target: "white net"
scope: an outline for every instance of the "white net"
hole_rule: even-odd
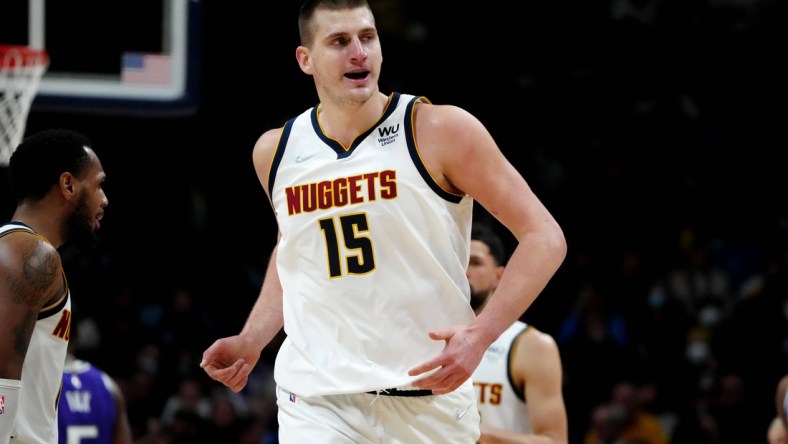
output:
[[[45,51],[19,46],[0,45],[0,166],[4,167],[8,165],[11,155],[23,138],[28,114],[42,77],[48,67],[49,60]]]

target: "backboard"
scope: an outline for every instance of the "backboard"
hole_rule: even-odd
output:
[[[106,114],[113,113],[148,115],[152,113],[181,115],[193,112],[197,105],[200,48],[201,0],[148,0],[136,2],[118,2],[102,0],[12,0],[3,5],[3,24],[0,28],[0,43],[26,45],[47,50],[50,58],[49,68],[42,79],[32,109]]]

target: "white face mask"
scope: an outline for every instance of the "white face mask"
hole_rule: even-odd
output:
[[[686,356],[688,360],[692,363],[696,365],[700,365],[704,363],[710,355],[710,350],[709,346],[707,342],[702,340],[695,340],[689,344],[686,350]]]
[[[708,327],[712,327],[718,324],[722,318],[722,310],[718,307],[711,305],[707,305],[701,309],[698,315],[698,319],[701,325]]]

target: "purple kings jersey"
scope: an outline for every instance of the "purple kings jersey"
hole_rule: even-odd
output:
[[[100,370],[86,362],[77,360],[68,364],[63,374],[63,383],[58,412],[59,444],[111,444],[114,431],[114,427],[117,410],[112,396],[104,380],[107,376]]]

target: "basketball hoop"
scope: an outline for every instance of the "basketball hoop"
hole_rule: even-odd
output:
[[[42,77],[49,65],[49,58],[45,50],[15,45],[0,45],[0,166],[4,167],[8,165],[11,155],[23,138],[28,114],[33,100],[37,92]]]

